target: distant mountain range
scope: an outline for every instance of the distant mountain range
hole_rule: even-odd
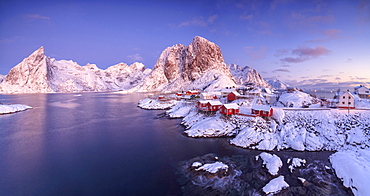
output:
[[[145,68],[143,64],[137,62],[130,65],[123,63],[111,66],[104,70],[100,69],[94,64],[88,64],[84,66],[80,66],[76,62],[64,60],[59,60],[45,56],[43,47],[38,49],[20,63],[11,69],[9,73],[4,77],[0,77],[0,93],[41,93],[64,92],[101,91],[110,91],[127,90],[131,92],[174,91],[193,89],[198,89],[206,91],[210,91],[227,87],[247,84],[262,87],[271,88],[275,83],[272,86],[263,79],[257,71],[248,66],[242,67],[234,64],[228,65],[225,64],[220,48],[214,43],[209,41],[202,37],[196,36],[190,45],[186,46],[179,44],[166,48],[161,54],[156,63],[153,70]]]

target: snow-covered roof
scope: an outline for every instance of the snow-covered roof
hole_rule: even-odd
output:
[[[272,108],[271,107],[270,105],[252,105],[252,109],[257,110],[264,111],[268,111]]]
[[[230,93],[234,91],[236,90],[233,88],[229,88],[231,89],[227,88],[229,89],[224,88],[220,91],[223,93]]]
[[[211,104],[210,105],[214,106],[215,105],[221,105],[223,104],[219,101],[217,100],[213,100],[211,101],[207,101]]]
[[[241,94],[236,91],[232,91],[234,92],[230,92],[237,96],[241,96],[239,95]]]
[[[239,105],[238,105],[235,103],[232,103],[228,104],[224,104],[223,106],[227,109],[239,109]]]
[[[201,104],[205,104],[209,102],[208,100],[200,100],[197,102],[203,103]]]

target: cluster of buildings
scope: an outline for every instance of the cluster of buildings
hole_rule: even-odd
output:
[[[335,107],[349,109],[354,109],[358,106],[358,102],[362,99],[370,99],[370,90],[366,87],[362,85],[355,87],[355,91],[352,93],[348,90],[340,95],[337,95],[334,99],[330,100],[329,101],[329,107]]]

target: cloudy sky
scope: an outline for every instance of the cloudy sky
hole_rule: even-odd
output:
[[[130,64],[136,61],[144,63],[147,67],[152,68],[160,54],[165,48],[178,43],[189,45],[194,36],[200,35],[220,46],[227,64],[233,63],[254,68],[265,78],[284,81],[291,85],[315,89],[322,87],[336,89],[340,86],[344,88],[360,84],[370,85],[370,0],[314,0],[310,1],[296,0],[274,0],[270,1],[254,0],[204,0],[170,1],[166,0],[106,1],[36,1],[12,1],[0,1],[0,74],[6,75],[9,70],[38,48],[44,45],[46,55],[58,59],[72,60],[81,65],[92,63],[103,69],[120,62]]]

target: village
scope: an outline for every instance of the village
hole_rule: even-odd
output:
[[[285,91],[273,91],[267,88],[249,87],[227,87],[218,91],[212,92],[201,92],[198,90],[191,90],[180,92],[174,94],[169,92],[162,93],[156,96],[152,94],[149,95],[149,98],[156,100],[160,103],[158,108],[149,106],[143,109],[164,109],[163,107],[168,107],[175,100],[183,100],[195,106],[200,113],[210,114],[218,112],[223,115],[227,116],[232,115],[239,115],[253,117],[261,116],[262,117],[272,117],[275,109],[308,111],[317,110],[344,109],[359,110],[370,110],[370,90],[361,84],[360,86],[355,87],[353,92],[347,91],[344,92],[336,91],[332,98],[327,98],[323,97],[319,98],[292,87],[288,87]]]

